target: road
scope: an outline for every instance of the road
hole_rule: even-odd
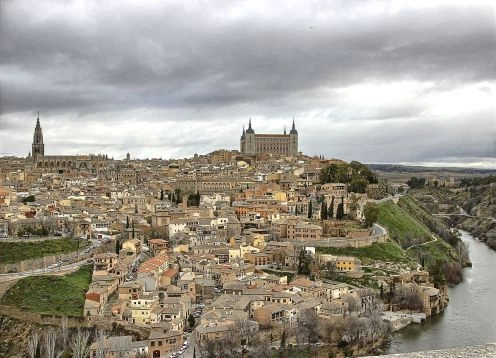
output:
[[[49,274],[54,274],[61,273],[75,269],[88,263],[86,258],[73,263],[67,262],[62,262],[60,266],[51,268],[46,267],[38,269],[20,272],[12,273],[0,274],[0,282],[4,282],[26,277],[38,275]],[[77,259],[80,255],[84,254],[87,249],[93,250],[99,246],[100,242],[94,239],[90,239],[91,245],[90,247],[85,247],[75,252],[73,257]]]
[[[73,263],[69,263],[65,265],[61,265],[61,266],[49,269],[50,268],[44,268],[28,271],[13,273],[0,274],[0,282],[4,282],[21,278],[26,277],[38,275],[49,274],[70,271],[83,265],[87,264],[87,259]]]

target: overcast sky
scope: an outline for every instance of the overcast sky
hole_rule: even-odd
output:
[[[238,149],[242,127],[251,118],[256,133],[282,133],[285,125],[289,128],[294,116],[302,153],[372,163],[395,163],[446,164],[496,168],[496,121],[495,113],[496,37],[495,6],[491,0],[368,1],[364,0],[320,1],[143,1],[104,0],[96,1],[13,1],[0,1],[0,153],[26,156],[30,148],[38,109],[43,130],[46,154],[105,153],[120,160],[128,150],[133,158],[175,158],[207,153],[219,148]]]

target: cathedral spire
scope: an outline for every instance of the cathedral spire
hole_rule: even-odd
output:
[[[294,117],[293,116],[292,128],[290,132],[290,134],[298,134],[298,133],[295,127]]]
[[[44,147],[42,129],[40,124],[39,115],[39,111],[37,111],[37,117],[36,126],[34,131],[32,147],[32,151],[31,151],[33,159],[36,161],[36,160],[38,156],[44,156]]]
[[[286,125],[284,125],[284,135],[288,134],[286,132]]]
[[[247,134],[253,134],[255,133],[251,125],[251,116],[249,120],[249,125],[247,130],[246,131]]]

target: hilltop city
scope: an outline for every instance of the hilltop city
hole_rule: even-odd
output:
[[[57,155],[50,153],[50,139],[43,137],[42,124],[38,115],[28,157],[0,157],[0,315],[8,319],[18,338],[1,347],[0,355],[36,357],[36,352],[49,350],[50,332],[64,356],[117,357],[217,357],[241,356],[274,357],[277,351],[299,355],[300,350],[326,356],[348,356],[380,351],[392,331],[440,312],[447,306],[448,272],[457,272],[455,263],[470,264],[457,235],[440,224],[429,226],[430,217],[413,197],[404,194],[418,185],[456,190],[461,179],[452,173],[415,178],[409,173],[388,175],[358,162],[304,155],[299,149],[299,135],[293,118],[289,133],[259,134],[251,118],[241,132],[239,150],[223,149],[185,159],[133,159],[129,152],[117,160],[105,154]],[[30,322],[25,327],[15,326],[15,320]]]

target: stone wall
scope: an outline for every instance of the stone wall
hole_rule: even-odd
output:
[[[35,270],[45,268],[60,261],[69,260],[65,263],[73,263],[79,261],[90,259],[95,254],[110,251],[115,253],[115,242],[111,241],[101,245],[95,249],[92,252],[80,254],[76,257],[74,257],[75,252],[72,252],[64,254],[46,256],[34,259],[25,260],[10,264],[0,264],[0,273],[9,273],[9,271],[17,272],[21,272]]]
[[[491,343],[484,345],[469,346],[445,349],[419,352],[406,353],[386,355],[380,357],[408,358],[449,358],[453,357],[474,358],[485,358],[496,357],[496,343]]]
[[[312,246],[319,247],[356,247],[354,248],[370,246],[374,243],[384,243],[389,239],[389,235],[386,229],[382,227],[379,227],[383,229],[383,234],[374,235],[358,238],[339,238],[341,237],[326,238],[318,241],[312,242]]]

